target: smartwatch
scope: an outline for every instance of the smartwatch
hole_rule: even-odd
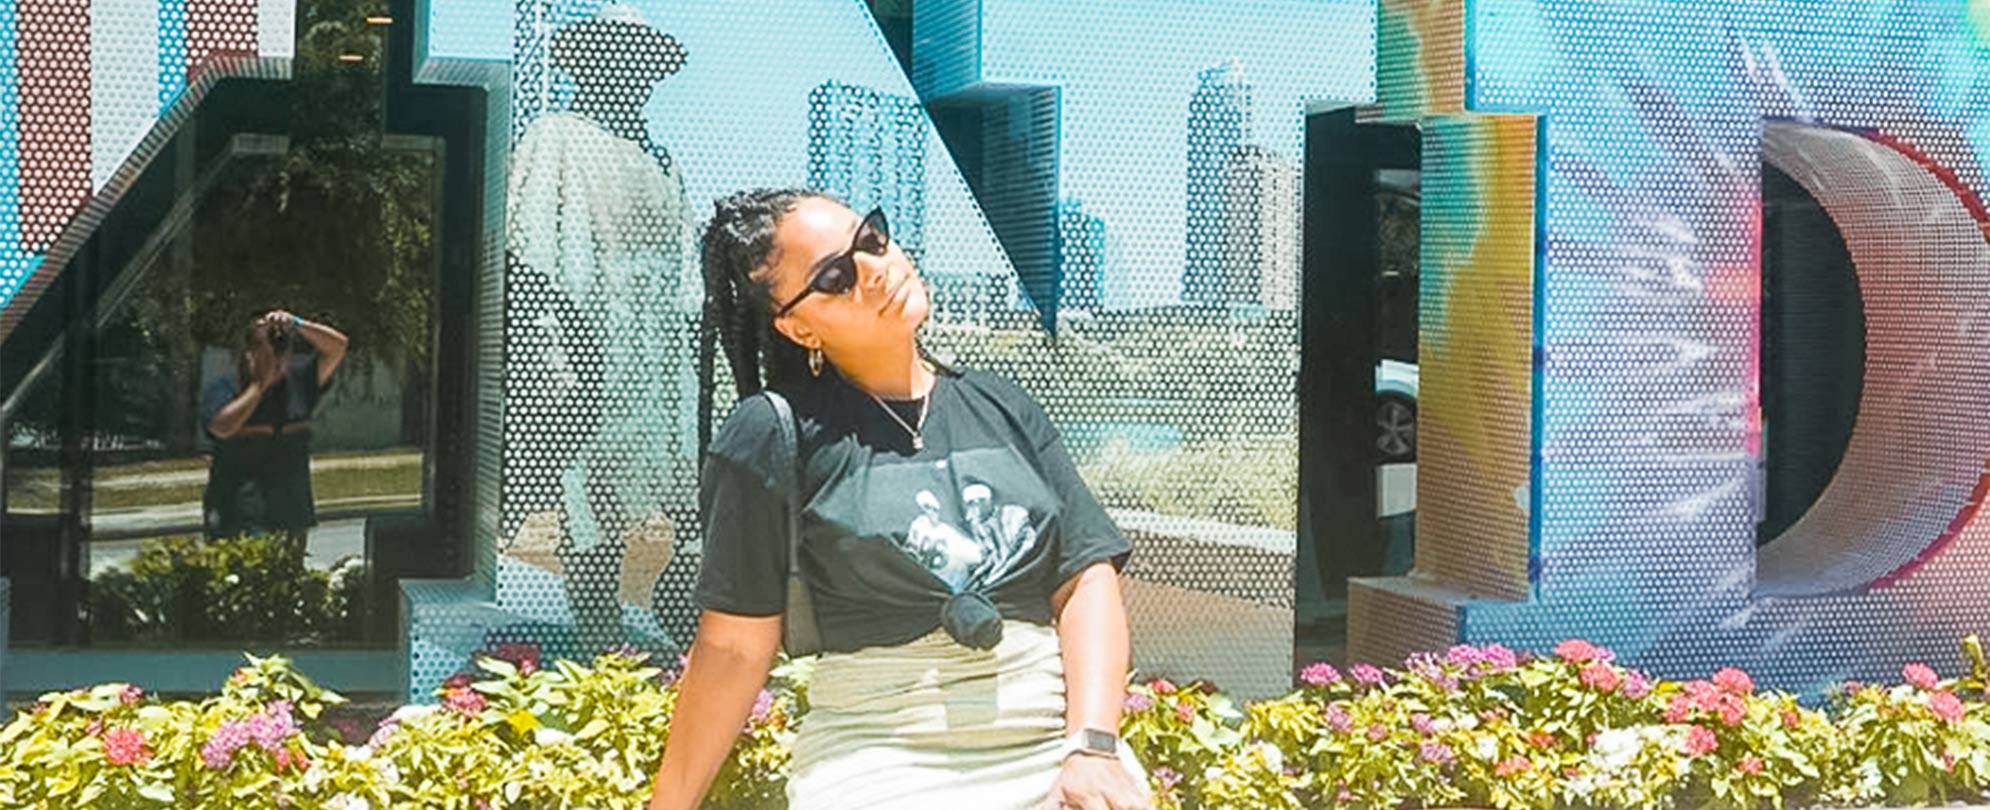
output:
[[[1117,758],[1119,738],[1115,733],[1093,728],[1085,728],[1067,736],[1063,750],[1063,759],[1075,754],[1112,758]]]

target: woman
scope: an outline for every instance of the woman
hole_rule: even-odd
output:
[[[757,392],[765,381],[791,400],[800,438],[801,532],[797,564],[811,597],[823,647],[794,749],[789,795],[796,810],[950,806],[962,808],[1148,808],[1143,776],[1117,738],[1129,653],[1128,630],[1117,575],[1130,547],[1083,484],[1042,409],[1015,385],[990,375],[941,367],[920,353],[915,335],[928,314],[929,295],[915,267],[891,240],[882,211],[862,217],[827,197],[795,189],[740,193],[720,202],[701,245],[707,292],[700,418],[709,423],[713,343],[722,342],[742,401],[710,443],[701,491],[707,538],[697,596],[703,609],[650,809],[695,808],[745,722],[781,642],[789,558],[781,470],[770,469],[781,434],[773,408]],[[975,542],[910,543],[947,521],[952,536],[972,537],[960,493],[983,486],[1002,511],[1026,510],[1028,544],[1000,569],[981,565]]]
[[[245,331],[245,343],[235,378],[221,377],[208,384],[202,395],[203,426],[215,445],[203,499],[205,532],[210,539],[255,534],[286,534],[299,541],[316,521],[310,472],[311,418],[346,353],[349,339],[333,327],[308,321],[281,309],[262,313]]]

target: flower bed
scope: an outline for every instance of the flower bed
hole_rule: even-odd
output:
[[[1967,640],[1972,672],[1946,681],[1923,664],[1907,664],[1898,685],[1845,684],[1820,711],[1787,694],[1757,689],[1747,673],[1729,667],[1690,682],[1661,681],[1616,664],[1608,651],[1578,640],[1565,642],[1549,656],[1531,657],[1493,645],[1414,657],[1399,668],[1308,666],[1299,689],[1283,697],[1241,706],[1208,684],[1148,680],[1129,689],[1123,735],[1148,767],[1158,805],[1165,808],[1492,807],[1501,809],[1844,806],[1981,799],[1990,780],[1990,714],[1981,648]],[[327,710],[343,702],[276,658],[251,658],[215,696],[196,703],[158,701],[133,685],[113,684],[46,696],[0,731],[0,807],[152,808],[638,808],[663,749],[676,696],[674,673],[627,654],[608,654],[585,666],[564,660],[545,666],[531,646],[512,646],[479,661],[480,673],[457,676],[440,690],[441,705],[399,709],[362,744],[346,744]],[[778,668],[713,791],[709,807],[779,807],[796,721],[806,712],[807,660]]]

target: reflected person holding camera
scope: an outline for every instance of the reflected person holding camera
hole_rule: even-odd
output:
[[[256,534],[284,534],[301,543],[308,528],[317,523],[310,475],[311,418],[347,351],[348,337],[330,326],[308,321],[284,310],[272,310],[256,317],[244,332],[244,343],[233,378],[223,377],[210,382],[202,392],[201,422],[214,447],[203,503],[204,534],[210,539]]]

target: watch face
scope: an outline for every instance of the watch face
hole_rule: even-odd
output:
[[[1083,744],[1087,749],[1106,753],[1116,753],[1117,737],[1112,733],[1096,729],[1084,729],[1083,734]]]

